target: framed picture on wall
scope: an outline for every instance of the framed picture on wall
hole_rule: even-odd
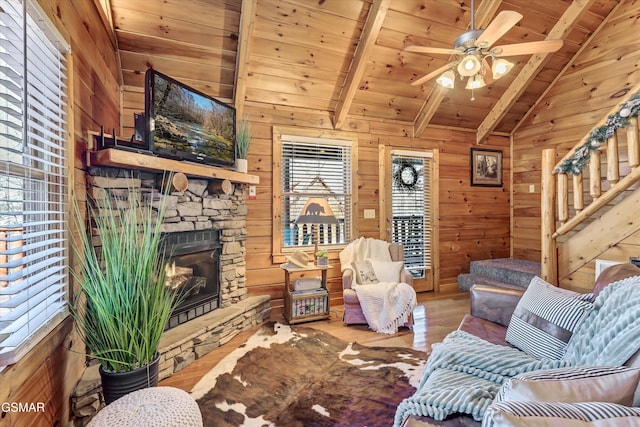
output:
[[[498,150],[471,148],[470,155],[470,176],[471,186],[485,186],[498,187],[502,186],[502,151]]]

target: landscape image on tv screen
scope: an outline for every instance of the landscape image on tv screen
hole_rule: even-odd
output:
[[[206,97],[164,78],[160,75],[154,73],[153,89],[154,149],[169,150],[177,155],[181,153],[191,153],[195,158],[210,161],[227,164],[233,164],[235,157],[234,136],[234,129],[235,116],[233,108]]]

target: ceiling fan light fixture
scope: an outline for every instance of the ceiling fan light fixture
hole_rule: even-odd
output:
[[[457,70],[460,75],[464,77],[474,76],[481,68],[481,63],[475,54],[471,53],[466,55],[460,62],[457,67]]]
[[[436,82],[442,86],[449,89],[453,89],[454,87],[455,75],[452,70],[447,70],[437,78]]]
[[[513,68],[514,64],[506,59],[500,58],[501,59],[494,60],[492,66],[492,74],[495,81],[500,78],[509,72]]]
[[[466,89],[470,89],[471,90],[480,88],[486,86],[486,84],[482,76],[478,74],[475,75],[470,77],[467,82]]]

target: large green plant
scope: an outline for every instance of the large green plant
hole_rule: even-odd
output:
[[[101,245],[99,251],[95,248],[89,231],[85,233],[81,214],[77,202],[74,203],[76,223],[79,233],[72,243],[79,267],[72,270],[81,290],[71,309],[78,330],[90,354],[100,362],[104,370],[115,372],[129,371],[148,364],[156,357],[160,339],[170,314],[181,298],[165,286],[165,261],[161,239],[161,226],[165,211],[165,198],[161,198],[157,210],[152,209],[152,200],[141,201],[139,188],[129,187],[129,201],[119,201],[110,195],[107,199],[89,203],[88,213],[94,229],[100,237]]]

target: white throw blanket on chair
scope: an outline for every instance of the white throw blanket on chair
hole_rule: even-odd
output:
[[[356,273],[352,267],[354,262],[370,259],[392,262],[389,251],[389,243],[377,239],[361,237],[348,245],[340,254],[341,270],[349,269],[353,271],[352,289],[356,292],[364,315],[370,328],[378,333],[393,334],[397,332],[399,326],[406,324],[409,320],[416,303],[416,293],[412,286],[406,283],[398,282],[379,282],[374,284],[360,285],[356,283]]]

